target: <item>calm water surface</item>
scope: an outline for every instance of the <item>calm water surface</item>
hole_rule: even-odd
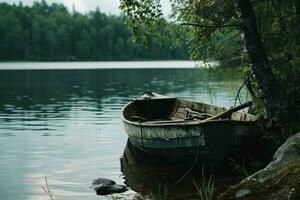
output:
[[[127,179],[126,183],[138,182],[144,185],[147,178],[132,180],[133,174],[125,174],[129,171],[134,173],[134,169],[124,167],[124,154],[127,138],[120,119],[121,109],[126,103],[148,89],[159,93],[191,99],[224,106],[232,106],[236,92],[240,85],[240,80],[229,74],[210,75],[206,70],[193,68],[179,69],[116,69],[62,70],[30,70],[30,63],[26,63],[27,70],[0,70],[0,195],[0,199],[7,200],[45,200],[49,199],[41,189],[40,185],[44,185],[44,177],[46,176],[55,199],[73,200],[78,199],[90,200],[101,199],[110,199],[106,197],[98,197],[89,187],[93,178],[102,177],[112,179],[119,183],[124,183],[124,179]],[[56,68],[65,68],[64,63],[58,63]],[[22,63],[14,64],[15,66],[24,67]],[[121,172],[120,157],[123,165]],[[147,175],[140,166],[143,175]],[[138,187],[132,185],[133,190]],[[0,68],[6,65],[2,63]],[[70,66],[73,63],[65,63]],[[83,68],[85,63],[81,63]]]

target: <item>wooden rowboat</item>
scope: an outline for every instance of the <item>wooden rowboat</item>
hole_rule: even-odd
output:
[[[257,117],[247,113],[235,111],[250,105],[249,102],[247,105],[229,110],[224,107],[219,107],[203,103],[165,96],[159,94],[148,92],[124,106],[122,113],[122,120],[130,142],[136,147],[146,152],[159,155],[172,155],[176,156],[184,154],[193,154],[197,152],[208,155],[216,161],[221,160],[234,150],[248,147],[255,145],[257,124]]]

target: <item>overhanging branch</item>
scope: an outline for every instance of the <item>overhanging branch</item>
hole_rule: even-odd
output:
[[[206,28],[227,28],[232,27],[237,28],[241,26],[238,24],[232,24],[216,25],[207,25],[203,24],[191,23],[183,23],[180,25],[191,26]]]
[[[264,2],[273,1],[271,0],[253,0],[249,2],[254,4],[257,3]]]

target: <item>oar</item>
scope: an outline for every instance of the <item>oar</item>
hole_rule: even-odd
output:
[[[252,102],[251,101],[247,102],[236,107],[231,108],[219,114],[206,119],[200,122],[205,122],[217,119],[224,118],[225,118],[232,114],[232,113],[248,107],[252,105]]]

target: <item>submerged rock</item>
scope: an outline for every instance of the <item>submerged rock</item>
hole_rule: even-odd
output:
[[[300,132],[287,139],[286,141],[282,146],[278,148],[271,161],[265,168],[259,171],[248,177],[238,184],[230,187],[227,191],[220,195],[219,200],[241,199],[242,200],[260,199],[269,200],[296,200],[300,199]]]
[[[117,193],[122,193],[126,191],[127,191],[127,187],[124,185],[120,185],[116,184],[116,182],[112,180],[104,178],[99,178],[94,180],[93,179],[92,187],[95,191],[97,195],[105,195]]]

